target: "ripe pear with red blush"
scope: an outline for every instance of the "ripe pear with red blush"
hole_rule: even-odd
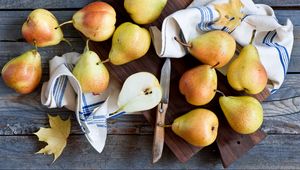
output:
[[[23,25],[22,28],[22,34],[25,40],[29,43],[38,47],[43,47],[55,45],[59,44],[61,41],[65,40],[63,37],[63,33],[56,18],[52,13],[45,9],[36,9],[30,13],[27,19]]]
[[[116,17],[116,13],[113,7],[107,3],[105,2],[97,1],[89,4],[78,11],[73,15],[72,20],[61,24],[60,26],[65,25],[63,24],[73,23],[73,26],[83,34],[89,39],[98,42],[103,41],[109,39],[112,35],[115,29]]]
[[[40,54],[35,50],[31,50],[26,52],[19,56],[15,58],[14,58],[7,63],[5,65],[2,69],[2,70],[1,74],[4,81],[7,86],[13,89],[17,92],[22,94],[26,94],[30,93],[39,85],[41,78],[42,75],[41,58]]]
[[[198,147],[202,147],[207,146],[213,143],[216,139],[218,131],[219,122],[217,117],[212,111],[205,109],[195,109],[175,119],[171,126],[174,133],[181,137],[186,141],[191,144]]]
[[[201,62],[205,64],[207,64],[213,66],[219,63],[216,67],[216,68],[220,68],[227,64],[230,61],[234,54],[236,49],[236,43],[233,37],[229,34],[223,31],[215,30],[217,31],[213,31],[200,35],[193,39],[189,42],[187,44],[180,41],[175,36],[175,40],[184,46],[188,48],[189,53]]]
[[[204,105],[210,102],[214,97],[216,92],[217,86],[217,75],[214,67],[213,66],[205,65],[200,65],[185,72],[182,76],[179,82],[179,89],[181,93],[185,96],[187,102],[193,105],[200,106],[200,105]]]

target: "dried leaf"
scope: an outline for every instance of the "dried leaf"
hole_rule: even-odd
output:
[[[67,141],[67,139],[70,133],[71,125],[70,118],[64,121],[58,116],[54,116],[48,115],[49,118],[50,128],[45,128],[41,127],[39,131],[33,134],[38,135],[39,141],[43,141],[47,143],[48,145],[36,153],[50,154],[54,154],[54,158],[53,162],[60,156],[66,145]]]
[[[220,16],[218,20],[215,24],[222,27],[227,27],[229,32],[233,31],[241,22],[241,20],[244,16],[244,15],[241,11],[241,10],[243,7],[243,5],[240,0],[229,0],[229,3],[215,4],[214,5],[215,9],[218,11]]]

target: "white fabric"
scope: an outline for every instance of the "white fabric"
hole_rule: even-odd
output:
[[[263,4],[255,4],[250,0],[240,0],[244,5],[242,12],[246,15],[241,24],[231,34],[240,45],[244,46],[249,44],[254,28],[256,31],[253,44],[256,46],[262,63],[266,69],[270,83],[268,87],[273,94],[281,85],[283,83],[290,59],[294,39],[293,34],[293,25],[288,18],[285,26],[279,24],[271,7]],[[187,9],[180,10],[165,18],[162,25],[161,31],[155,27],[150,28],[151,33],[155,49],[158,55],[162,57],[180,58],[186,55],[187,51],[184,47],[174,40],[174,36],[183,38],[181,39],[186,42],[210,30],[221,29],[227,32],[226,28],[220,28],[213,23],[219,18],[219,13],[214,8],[213,4],[220,3],[226,3],[230,0],[194,0]],[[227,68],[225,67],[219,70],[225,75]]]
[[[56,56],[49,62],[50,66],[50,77],[49,81],[44,83],[42,87],[41,98],[41,103],[49,108],[64,107],[75,112],[78,122],[86,136],[88,140],[97,151],[101,153],[105,144],[107,133],[107,126],[106,121],[109,116],[108,114],[113,112],[118,109],[117,104],[117,95],[118,97],[120,86],[112,80],[108,89],[103,93],[99,95],[94,95],[90,93],[82,93],[82,91],[79,83],[76,79],[71,72],[78,59],[80,54],[76,53],[68,53],[60,57]],[[124,114],[122,112],[116,115]]]

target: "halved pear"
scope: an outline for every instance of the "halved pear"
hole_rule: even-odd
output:
[[[157,79],[153,74],[146,72],[140,72],[132,75],[128,77],[124,83],[118,98],[118,101],[119,111],[132,112],[142,111],[151,109],[158,105],[161,100],[162,96],[162,90],[158,80]]]

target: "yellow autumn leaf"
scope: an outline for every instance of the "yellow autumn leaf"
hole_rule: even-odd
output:
[[[229,32],[233,31],[241,22],[242,18],[245,16],[241,11],[241,10],[243,7],[243,5],[240,0],[229,0],[229,3],[215,4],[214,5],[215,9],[219,12],[220,17],[219,18],[216,22],[215,24],[222,27],[227,27]]]
[[[60,156],[65,147],[67,143],[67,139],[70,133],[71,125],[70,118],[64,121],[58,116],[54,116],[48,115],[50,126],[50,128],[45,128],[41,127],[38,132],[34,133],[34,134],[38,136],[39,140],[39,141],[43,141],[47,143],[48,145],[43,148],[39,151],[36,153],[50,154],[54,154],[54,158],[53,162]]]

